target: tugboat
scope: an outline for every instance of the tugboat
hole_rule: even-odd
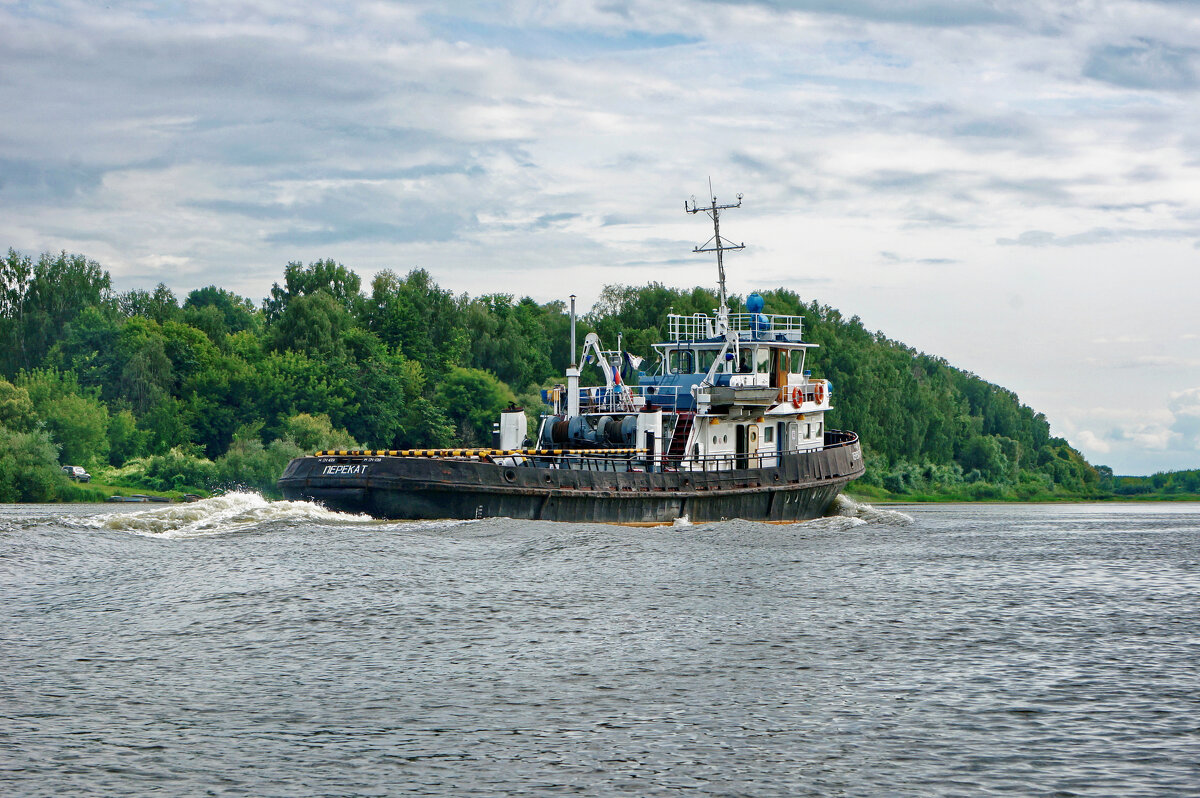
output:
[[[710,191],[710,204],[685,203],[686,213],[705,213],[713,222],[714,237],[693,252],[717,254],[720,305],[713,314],[667,315],[670,340],[653,345],[660,361],[654,374],[639,373],[637,386],[623,384],[620,365],[635,359],[618,350],[604,350],[595,332],[585,336],[582,363],[595,362],[605,377],[603,387],[580,387],[579,360],[565,371],[566,382],[542,393],[549,408],[531,441],[525,410],[510,405],[496,425],[494,449],[468,449],[324,451],[292,460],[277,484],[287,499],[314,500],[334,509],[390,519],[476,519],[491,517],[630,524],[667,524],[684,517],[696,523],[734,518],[773,522],[799,521],[823,516],[845,485],[865,472],[857,434],[825,428],[834,387],[806,370],[806,354],[817,345],[803,341],[803,317],[765,314],[762,296],[750,294],[745,313],[731,313],[727,303],[723,252],[743,249],[720,236],[720,213],[742,203],[720,205]],[[576,353],[574,297],[571,304],[571,352]]]

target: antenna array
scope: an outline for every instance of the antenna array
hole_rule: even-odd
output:
[[[743,195],[738,192],[736,204],[719,205],[716,197],[712,194],[711,177],[709,183],[710,204],[700,207],[693,196],[690,201],[685,201],[685,212],[692,214],[704,212],[712,219],[714,227],[714,236],[702,246],[695,247],[693,253],[716,252],[719,275],[719,295],[720,303],[719,316],[724,320],[728,314],[725,274],[723,262],[723,252],[744,249],[744,243],[734,245],[720,235],[719,219],[720,211],[741,207]]]

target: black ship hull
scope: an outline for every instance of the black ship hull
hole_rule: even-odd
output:
[[[822,516],[848,482],[862,475],[864,467],[857,435],[830,432],[825,449],[769,457],[765,466],[711,471],[622,471],[506,465],[475,459],[357,454],[303,457],[293,460],[277,483],[287,499],[315,501],[336,510],[389,519],[470,519],[498,517],[538,520],[632,524],[665,524],[685,516],[695,523],[733,518],[777,522],[800,521]]]

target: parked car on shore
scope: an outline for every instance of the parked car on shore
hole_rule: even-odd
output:
[[[91,476],[83,467],[67,465],[62,467],[62,471],[70,478],[81,482],[90,482]]]

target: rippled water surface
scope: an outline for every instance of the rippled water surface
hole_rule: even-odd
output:
[[[888,510],[845,504],[840,516],[793,526],[730,522],[645,529],[510,521],[390,523],[237,494],[192,505],[150,507],[0,506],[0,794],[9,795],[832,795],[1200,795],[1200,508],[1195,505],[935,506]]]

